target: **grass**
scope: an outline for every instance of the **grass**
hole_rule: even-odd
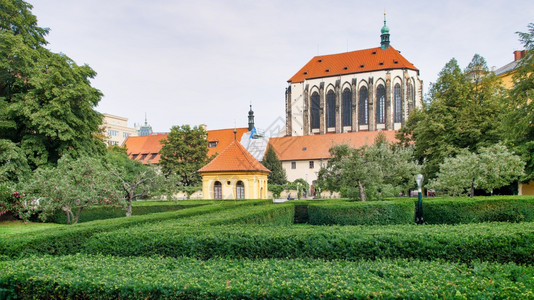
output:
[[[6,221],[0,222],[0,237],[5,237],[10,235],[14,235],[28,232],[32,232],[42,230],[53,228],[62,227],[66,225],[51,223],[45,223],[29,222],[26,224],[22,221],[16,220],[18,221]]]

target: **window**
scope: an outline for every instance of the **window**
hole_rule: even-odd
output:
[[[398,123],[403,121],[402,120],[402,109],[401,111],[402,106],[401,93],[401,89],[400,84],[397,83],[394,88],[394,122]]]
[[[222,186],[221,182],[217,181],[214,184],[214,199],[222,199]]]
[[[144,161],[146,158],[148,154],[142,154],[140,159],[138,160]]]
[[[244,183],[242,181],[238,181],[236,185],[236,198],[239,199],[244,199],[245,197],[245,190]]]
[[[351,92],[347,87],[343,92],[342,96],[342,100],[343,114],[342,126],[351,126],[352,124],[352,97]]]
[[[123,132],[123,138],[126,138],[130,136],[130,134],[126,132]]]
[[[318,93],[314,92],[311,97],[311,129],[319,129],[320,127],[320,98]]]
[[[336,125],[336,120],[335,107],[336,105],[335,94],[333,90],[330,90],[327,94],[326,98],[327,106],[327,127],[335,127]]]
[[[217,146],[218,142],[216,141],[210,141],[208,145],[209,148],[215,148]]]
[[[408,108],[408,114],[412,111],[414,103],[414,89],[412,84],[410,80],[407,85],[407,90]]]
[[[296,162],[291,162],[291,169],[296,169]]]
[[[364,86],[360,88],[359,95],[359,125],[368,125],[368,89]]]
[[[377,89],[376,95],[376,120],[377,124],[385,124],[385,89],[383,85],[379,85]]]
[[[314,169],[314,161],[309,161],[309,167],[310,169]]]
[[[114,130],[108,130],[108,136],[118,136],[118,131]]]

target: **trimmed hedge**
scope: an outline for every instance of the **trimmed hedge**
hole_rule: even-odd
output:
[[[309,224],[316,225],[382,225],[405,224],[410,224],[414,223],[414,218],[415,208],[413,200],[398,200],[394,201],[357,202],[344,202],[320,204],[309,204],[307,210]]]
[[[217,259],[200,261],[188,258],[172,259],[158,257],[150,258],[120,258],[108,256],[95,256],[75,255],[59,257],[36,257],[10,262],[0,262],[0,298],[75,299],[193,299],[217,298],[222,299],[298,299],[337,298],[350,299],[361,298],[422,299],[433,298],[446,299],[469,298],[484,299],[493,298],[524,299],[534,297],[534,267],[511,264],[502,265],[476,262],[468,265],[443,262],[425,262],[405,259],[350,262],[344,261],[300,260],[261,260],[257,261]]]
[[[158,213],[121,218],[95,221],[72,225],[66,225],[60,228],[56,228],[52,230],[31,232],[26,233],[0,240],[0,255],[5,255],[10,257],[14,257],[42,253],[56,255],[70,254],[79,252],[86,240],[96,233],[103,232],[108,232],[119,229],[147,223],[157,224],[159,222],[169,220],[185,218],[220,211],[237,207],[245,207],[259,205],[271,204],[272,200],[246,200],[248,201],[217,202],[213,205],[200,206],[182,210]]]
[[[258,259],[263,258],[314,258],[331,260],[340,259],[352,260],[386,258],[415,258],[423,260],[444,259],[442,260],[468,262],[475,260],[498,262],[514,262],[520,264],[534,264],[534,223],[491,223],[460,225],[430,225],[426,226],[408,225],[368,226],[327,226],[321,227],[304,225],[272,227],[260,226],[220,226],[212,227],[192,226],[179,226],[167,222],[155,225],[135,227],[96,234],[89,239],[82,251],[86,253],[125,256],[145,256],[158,255],[174,257],[186,256],[202,259],[209,259],[218,257]]]
[[[459,224],[488,222],[530,222],[534,221],[534,197],[530,196],[524,197],[513,196],[515,197],[505,196],[497,197],[475,197],[474,199],[464,198],[432,199],[427,198],[423,199],[423,215],[425,223],[430,224]]]
[[[210,204],[214,202],[208,201],[180,200],[182,201],[168,201],[164,202],[160,201],[142,201],[150,203],[141,203],[137,201],[133,203],[132,210],[132,215],[143,215],[147,214],[172,211]],[[79,223],[97,220],[125,217],[125,210],[118,207],[112,207],[99,206],[95,207],[85,208],[82,213],[78,222]],[[62,224],[67,224],[66,214],[61,212],[57,212],[46,221]]]

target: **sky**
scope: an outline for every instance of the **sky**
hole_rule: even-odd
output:
[[[130,127],[144,122],[145,116],[155,132],[168,132],[172,126],[187,124],[193,125],[206,124],[209,130],[247,126],[249,105],[253,107],[257,128],[272,136],[285,122],[285,90],[289,79],[314,56],[380,47],[380,30],[383,25],[383,14],[386,10],[391,44],[419,69],[426,95],[430,82],[435,82],[440,71],[450,59],[456,58],[461,68],[465,68],[476,53],[482,55],[490,66],[500,67],[513,61],[513,51],[523,49],[516,32],[526,32],[528,23],[534,22],[534,1],[523,0],[455,1],[402,1],[384,0],[366,1],[218,0],[27,0],[32,6],[40,27],[50,28],[47,49],[67,55],[78,64],[87,64],[98,73],[91,83],[105,94],[95,110],[128,118]]]

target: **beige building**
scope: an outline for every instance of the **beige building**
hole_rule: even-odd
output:
[[[205,166],[197,171],[202,175],[203,199],[266,199],[268,192],[267,178],[270,171],[259,162],[234,138],[231,144],[224,149],[221,153]]]
[[[102,127],[103,133],[106,138],[105,141],[109,146],[114,145],[122,146],[127,138],[130,136],[136,136],[137,134],[136,129],[128,127],[128,119],[123,117],[113,115],[105,113],[103,115],[103,122]]]
[[[367,145],[372,145],[380,132],[382,132],[390,143],[397,142],[395,137],[396,131],[359,131],[357,132],[334,134],[295,136],[278,137],[269,139],[269,143],[273,148],[282,164],[282,166],[286,172],[287,178],[291,182],[297,179],[301,178],[307,181],[310,185],[314,184],[318,177],[318,173],[322,166],[325,166],[330,156],[329,150],[332,146],[344,144],[357,148]]]

